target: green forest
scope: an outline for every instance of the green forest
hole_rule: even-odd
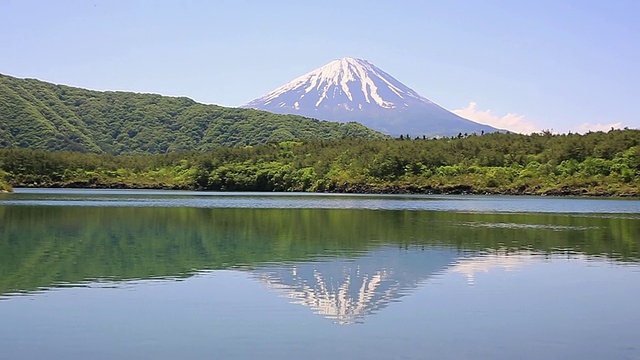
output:
[[[448,193],[618,196],[640,196],[640,130],[625,129],[581,134],[554,134],[547,132],[528,135],[496,133],[437,139],[394,139],[376,140],[354,139],[303,141],[290,141],[243,147],[221,147],[205,152],[192,151],[140,156],[120,156],[74,152],[53,152],[25,149],[0,149],[0,178],[15,187],[74,187],[182,189],[228,191],[285,191],[371,193]]]
[[[412,138],[411,134],[393,139],[355,123],[342,124],[289,115],[277,115],[261,111],[200,104],[190,99],[122,92],[101,92],[0,75],[0,192],[11,191],[12,187],[73,187],[181,189],[231,191],[285,191],[383,193],[465,193],[640,196],[640,131],[627,129],[581,134],[553,134],[547,131],[530,135],[503,133],[479,134],[461,134],[453,138]]]
[[[158,154],[183,151],[207,151],[222,146],[243,146],[285,141],[354,138],[381,139],[387,137],[356,123],[341,123],[316,120],[292,115],[279,115],[257,110],[230,108],[213,105],[204,105],[187,98],[170,97],[152,94],[142,94],[127,92],[100,92],[49,83],[31,79],[20,79],[0,74],[0,147],[56,151],[74,151],[90,153],[106,153],[114,155]]]

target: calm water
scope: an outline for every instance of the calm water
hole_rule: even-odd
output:
[[[0,359],[299,359],[640,359],[640,200],[623,200],[480,196],[391,196],[140,191],[17,189],[16,194],[0,194]]]

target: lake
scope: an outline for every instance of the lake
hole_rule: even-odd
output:
[[[640,359],[640,200],[490,196],[364,195],[253,193],[217,193],[164,191],[39,189],[18,189],[12,194],[0,194],[0,359],[413,359]]]

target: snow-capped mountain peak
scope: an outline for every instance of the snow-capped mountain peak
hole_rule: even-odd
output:
[[[431,102],[364,59],[346,57],[331,62],[326,65],[299,77],[259,98],[246,105],[248,107],[261,104],[265,106],[272,105],[282,108],[300,109],[300,101],[307,97],[313,97],[315,107],[323,106],[323,102],[334,102],[339,99],[341,107],[350,110],[357,108],[361,110],[365,107],[376,106],[387,109],[409,106],[406,100]],[[296,96],[285,96],[291,92],[295,92]],[[281,101],[283,96],[287,97],[290,101]],[[280,99],[276,105],[272,103]]]
[[[357,121],[373,129],[392,135],[409,134],[413,136],[458,134],[460,132],[490,132],[496,129],[464,119],[440,107],[366,60],[356,58],[346,57],[331,62],[297,78],[250,102],[242,107],[264,110],[282,114],[296,114],[319,119],[345,122],[350,121]]]

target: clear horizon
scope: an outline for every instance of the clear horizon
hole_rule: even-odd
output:
[[[256,1],[177,2],[161,1],[9,1],[0,3],[0,41],[3,45],[3,55],[0,59],[0,73],[96,90],[118,90],[188,97],[200,102],[237,107],[335,59],[349,56],[367,60],[427,98],[457,114],[475,121],[518,132],[607,130],[611,128],[640,128],[640,110],[635,106],[640,78],[640,25],[636,18],[640,11],[640,3],[625,1],[610,3],[602,1],[550,1],[515,3],[506,1],[402,2],[353,1],[347,4],[331,0],[317,5],[283,0],[275,4]]]

